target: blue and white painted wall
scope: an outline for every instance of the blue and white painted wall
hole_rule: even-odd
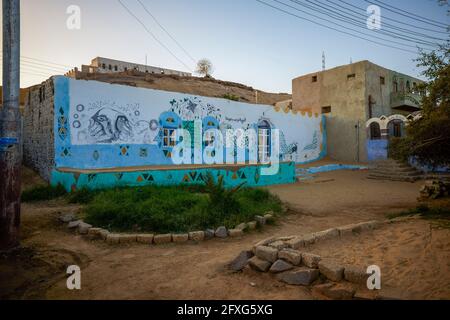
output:
[[[326,151],[326,140],[325,121],[321,115],[280,110],[268,105],[257,105],[216,98],[196,96],[187,94],[127,86],[93,81],[77,80],[61,76],[54,78],[55,97],[54,102],[55,169],[67,168],[88,170],[144,166],[176,166],[172,158],[172,151],[176,142],[170,134],[176,129],[184,129],[190,132],[193,138],[192,144],[205,148],[205,143],[195,144],[196,139],[202,139],[202,135],[194,135],[194,127],[202,126],[203,131],[216,128],[225,134],[226,129],[243,129],[255,130],[256,134],[262,127],[268,130],[279,129],[280,162],[306,163],[322,158]],[[235,157],[237,150],[231,150]],[[240,145],[236,148],[246,148]]]

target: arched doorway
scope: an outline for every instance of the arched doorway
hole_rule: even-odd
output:
[[[376,140],[381,139],[381,131],[380,124],[377,122],[372,122],[369,127],[369,136],[371,140]]]
[[[388,129],[389,137],[395,137],[399,138],[403,136],[404,132],[404,121],[403,121],[399,119],[393,119],[395,120],[391,120],[388,124]]]

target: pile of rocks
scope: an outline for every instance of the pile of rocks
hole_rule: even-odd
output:
[[[114,233],[102,228],[97,228],[81,220],[77,219],[74,214],[64,214],[59,217],[59,220],[64,223],[68,223],[67,227],[73,230],[77,230],[79,234],[86,235],[92,240],[102,240],[110,244],[134,243],[133,242],[148,244],[181,243],[186,242],[190,240],[196,242],[216,238],[239,237],[243,236],[244,232],[256,229],[256,228],[274,220],[273,212],[269,212],[262,216],[256,215],[253,221],[239,224],[232,229],[227,229],[224,225],[214,229],[209,229],[202,231],[196,231],[179,234],[132,234]]]
[[[236,272],[248,268],[260,272],[267,272],[273,274],[280,281],[292,285],[308,286],[316,284],[316,289],[327,296],[338,295],[344,299],[354,297],[357,288],[350,284],[365,286],[368,276],[366,270],[352,266],[344,266],[333,260],[325,259],[318,255],[310,252],[308,248],[311,244],[343,237],[366,230],[372,230],[380,226],[383,222],[375,221],[370,221],[326,230],[301,236],[291,236],[265,239],[255,244],[251,250],[241,252],[227,267]],[[323,285],[324,281],[340,282],[345,281],[351,285],[346,286],[331,284]]]
[[[435,199],[449,196],[450,192],[450,183],[439,180],[427,180],[423,186],[421,187],[420,192],[419,200],[431,199]]]

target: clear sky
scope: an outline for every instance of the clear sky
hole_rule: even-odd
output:
[[[362,60],[369,60],[382,66],[414,76],[419,74],[414,61],[416,54],[378,45],[340,33],[270,8],[254,0],[141,0],[146,7],[194,59],[209,58],[214,65],[214,77],[246,84],[262,90],[278,92],[291,92],[291,80],[298,75],[322,70],[322,51],[325,51],[327,68]],[[21,45],[22,63],[21,88],[41,82],[53,74],[61,74],[65,66],[78,66],[89,63],[93,57],[102,56],[144,64],[147,53],[149,65],[185,70],[186,68],[153,39],[137,21],[115,0],[21,0]],[[339,28],[336,24],[344,25],[364,33],[358,35],[387,44],[398,45],[373,38],[381,35],[366,28],[346,24],[322,13],[334,14],[329,10],[353,10],[353,24],[366,24],[365,12],[356,8],[366,9],[370,4],[363,0],[346,0],[352,7],[335,0],[327,4],[327,0],[317,0],[315,8],[323,13],[310,10],[313,0],[278,0],[308,13],[303,13],[271,0],[263,0],[272,5],[330,27]],[[439,6],[437,0],[382,0],[384,3],[438,22],[449,23],[448,6]],[[155,22],[144,10],[137,0],[121,0],[147,27],[168,48],[192,70],[196,65]],[[413,32],[406,35],[410,41],[415,31],[439,38],[448,38],[448,34],[414,28],[416,27],[445,31],[439,23],[434,25],[406,17],[381,8],[382,31],[389,31],[384,22]],[[67,15],[66,10],[69,5],[78,5],[81,9],[81,30],[69,30],[66,26]],[[382,36],[385,38],[414,46],[414,42]],[[416,48],[401,47],[416,52]],[[405,33],[397,30],[401,37]],[[345,30],[353,34],[358,32]]]

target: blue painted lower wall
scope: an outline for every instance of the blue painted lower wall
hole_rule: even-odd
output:
[[[388,155],[388,140],[386,139],[380,139],[378,140],[368,140],[366,141],[366,145],[367,155],[368,161],[383,160],[387,159]]]
[[[295,182],[296,178],[294,162],[285,162],[280,164],[279,172],[275,175],[262,175],[261,172],[262,165],[235,166],[216,168],[206,167],[190,169],[175,169],[131,171],[129,172],[124,171],[110,172],[93,171],[90,173],[70,172],[66,172],[55,170],[52,173],[52,185],[62,184],[68,192],[75,191],[82,188],[97,189],[125,186],[166,185],[186,185],[199,184],[203,183],[202,177],[205,177],[209,171],[215,176],[223,175],[225,186],[231,187],[244,182],[246,187],[257,187],[275,184],[286,184]]]

